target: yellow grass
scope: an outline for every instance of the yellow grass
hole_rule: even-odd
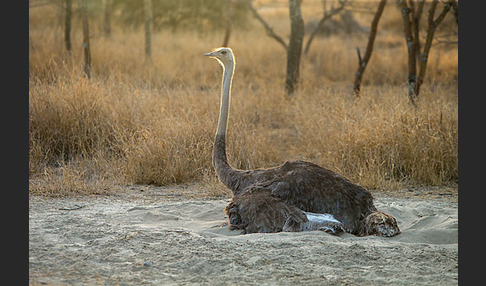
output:
[[[218,118],[221,68],[215,61],[204,57],[204,53],[221,44],[223,31],[199,33],[189,31],[174,33],[163,31],[154,34],[152,65],[144,64],[143,31],[125,31],[115,26],[110,40],[98,35],[91,40],[93,70],[91,81],[85,78],[82,71],[81,33],[73,30],[73,50],[70,56],[64,49],[61,29],[37,14],[51,8],[37,8],[30,12],[29,49],[29,168],[31,193],[62,195],[77,193],[99,193],[115,191],[120,184],[204,184],[226,195],[224,189],[218,182],[211,163],[212,146]],[[402,34],[384,32],[378,35],[374,53],[364,77],[362,98],[354,103],[350,98],[352,83],[357,66],[355,46],[365,47],[367,35],[349,37],[336,35],[326,38],[316,38],[301,67],[301,87],[291,100],[286,99],[284,87],[286,56],[281,46],[266,35],[256,22],[247,29],[234,31],[230,42],[237,59],[229,121],[228,156],[232,165],[242,169],[274,166],[290,159],[306,159],[331,169],[368,188],[395,188],[407,185],[445,185],[457,183],[458,112],[457,97],[457,47],[433,46],[428,69],[417,111],[409,105],[406,94],[406,49]]]

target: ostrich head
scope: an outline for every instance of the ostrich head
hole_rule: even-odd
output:
[[[374,234],[380,236],[391,237],[397,235],[401,233],[396,220],[393,216],[386,214],[382,212],[376,211],[368,215],[364,220],[363,226],[364,228],[364,235],[369,235]]]
[[[203,55],[208,56],[217,59],[218,61],[223,67],[234,63],[234,58],[233,53],[231,49],[226,47],[222,47],[214,50],[212,52],[206,53]]]

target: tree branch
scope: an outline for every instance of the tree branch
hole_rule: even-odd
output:
[[[249,9],[257,20],[263,25],[266,31],[268,36],[273,38],[282,45],[285,49],[286,50],[288,50],[288,46],[282,38],[276,34],[273,30],[258,13],[252,4],[251,0],[248,0]]]
[[[418,95],[421,86],[423,82],[426,70],[428,59],[429,52],[431,48],[435,30],[445,17],[448,12],[451,8],[452,1],[448,1],[448,2],[444,4],[444,7],[440,15],[434,20],[434,16],[438,0],[433,0],[430,7],[428,17],[428,27],[426,39],[423,52],[421,53],[420,67],[416,85],[414,89],[415,94]]]
[[[356,47],[358,59],[359,61],[359,66],[362,66],[363,65],[363,61],[361,55],[359,47]]]
[[[453,12],[456,22],[457,26],[458,24],[458,4],[456,0],[453,0],[451,4],[452,6]]]
[[[324,8],[323,16],[316,27],[312,32],[307,42],[304,50],[304,54],[307,55],[308,51],[309,51],[310,45],[318,31],[320,30],[324,23],[326,21],[343,10],[347,4],[347,0],[341,0],[340,2],[339,0],[340,6],[331,9],[329,12],[325,9]]]
[[[368,63],[371,57],[372,52],[374,43],[376,37],[377,27],[387,1],[388,0],[381,0],[371,24],[371,29],[365,53],[364,58],[361,58],[360,49],[357,47],[358,58],[359,60],[359,65],[357,71],[355,75],[355,81],[353,90],[354,92],[354,97],[356,98],[360,96],[360,90],[362,78],[363,74]]]
[[[441,13],[437,18],[433,21],[434,27],[435,28],[440,24],[445,17],[447,13],[448,13],[452,6],[452,2],[454,2],[450,0],[444,4],[444,7]],[[437,0],[434,0],[433,3],[437,3]],[[432,16],[433,18],[433,15]]]

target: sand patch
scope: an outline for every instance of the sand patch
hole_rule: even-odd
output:
[[[226,220],[223,210],[229,200],[186,200],[181,197],[176,200],[163,197],[140,194],[135,196],[114,196],[71,198],[48,198],[31,196],[29,212],[29,270],[30,282],[67,285],[138,285],[142,284],[159,285],[195,284],[202,285],[232,285],[238,283],[249,285],[292,285],[296,284],[317,285],[365,285],[383,283],[396,285],[423,284],[457,285],[458,275],[458,211],[456,202],[379,197],[375,201],[378,209],[394,215],[403,233],[391,239],[373,236],[358,237],[348,234],[335,236],[319,231],[294,233],[258,234],[241,235],[236,231],[230,231],[224,224]]]

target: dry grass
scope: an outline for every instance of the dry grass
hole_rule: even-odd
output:
[[[421,102],[421,108],[416,110],[411,107],[403,94],[403,90],[399,87],[382,86],[374,89],[372,93],[378,95],[365,94],[361,100],[355,104],[343,101],[341,96],[327,92],[312,105],[302,106],[302,116],[298,125],[301,137],[306,138],[298,147],[308,151],[307,156],[320,163],[334,169],[355,181],[372,188],[385,187],[397,182],[439,185],[457,180],[457,103],[448,95],[424,93]],[[338,118],[340,122],[334,121]]]
[[[69,56],[63,47],[61,30],[52,28],[54,24],[39,17],[38,13],[47,14],[44,7],[30,12],[29,51],[29,167],[31,193],[54,195],[64,195],[76,193],[102,193],[116,191],[118,184],[152,184],[161,185],[197,183],[225,192],[217,180],[211,164],[212,143],[218,118],[221,69],[218,63],[201,55],[220,44],[223,34],[217,33],[204,35],[191,32],[159,32],[154,35],[153,63],[144,65],[143,32],[124,32],[118,27],[114,27],[112,38],[94,37],[92,41],[93,75],[89,81],[82,74],[81,36],[77,30],[73,31],[74,50]],[[230,43],[236,54],[237,65],[233,88],[228,144],[229,159],[234,166],[242,169],[274,166],[288,159],[304,158],[339,172],[357,183],[369,188],[395,188],[405,185],[445,185],[457,183],[458,110],[457,95],[457,48],[433,46],[426,78],[418,110],[411,109],[406,97],[406,48],[401,34],[384,33],[378,36],[374,54],[365,75],[362,99],[353,103],[349,98],[357,62],[354,47],[366,45],[366,36],[317,38],[308,56],[303,59],[301,88],[291,101],[284,98],[285,51],[257,25],[245,31],[234,31]]]

